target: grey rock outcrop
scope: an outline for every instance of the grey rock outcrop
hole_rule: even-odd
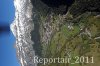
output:
[[[35,13],[34,11],[34,15],[32,11],[32,9],[33,7],[30,0],[14,0],[15,10],[16,11],[15,14],[15,19],[13,23],[11,25],[11,29],[13,33],[16,38],[16,42],[15,46],[17,54],[17,56],[21,65],[22,66],[37,66],[37,64],[33,62],[34,60],[33,59],[35,55],[35,50],[34,52],[32,44],[35,44],[31,41],[31,37],[30,33],[33,29],[34,28],[34,24],[32,18],[36,18],[35,17]],[[34,17],[31,17],[33,16],[34,16]]]

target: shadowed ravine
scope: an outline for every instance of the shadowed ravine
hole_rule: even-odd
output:
[[[36,19],[33,19],[34,25],[34,29],[31,33],[31,40],[34,42],[33,47],[35,51],[36,55],[41,56],[41,52],[42,48],[41,50],[42,46],[41,48],[40,35],[39,31],[40,27],[39,22],[39,18],[38,15]]]

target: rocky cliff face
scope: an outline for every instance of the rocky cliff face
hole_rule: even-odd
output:
[[[14,0],[15,10],[16,11],[15,14],[15,19],[11,25],[11,29],[13,33],[16,38],[16,42],[15,46],[17,54],[17,56],[21,65],[22,66],[38,66],[34,63],[33,62],[33,57],[35,56],[35,52],[32,46],[32,44],[33,44],[35,43],[31,41],[31,34],[30,33],[33,29],[34,31],[34,26],[33,19],[31,19],[36,17],[35,16],[35,11],[33,15],[32,9],[33,8],[34,9],[30,1],[31,0]],[[32,17],[32,16],[34,16],[34,17]]]

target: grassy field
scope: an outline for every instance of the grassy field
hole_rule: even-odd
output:
[[[60,30],[54,33],[53,37],[52,37],[50,42],[47,47],[46,52],[46,56],[44,56],[50,58],[59,57],[64,58],[65,56],[69,57],[69,55],[72,59],[71,62],[75,62],[76,59],[75,58],[76,56],[80,57],[82,56],[86,57],[94,57],[95,59],[94,58],[94,63],[77,63],[73,64],[69,63],[65,64],[60,64],[54,63],[56,64],[45,65],[48,66],[98,66],[100,65],[99,60],[100,62],[100,37],[99,39],[95,39],[100,36],[100,17],[95,16],[90,14],[91,15],[86,16],[88,15],[82,15],[80,19],[77,21],[77,25],[76,23],[73,23],[72,28],[73,26],[73,29],[69,29],[68,27],[68,23],[66,20],[66,24],[65,24],[60,27],[59,26]],[[91,59],[89,58],[89,62]]]

